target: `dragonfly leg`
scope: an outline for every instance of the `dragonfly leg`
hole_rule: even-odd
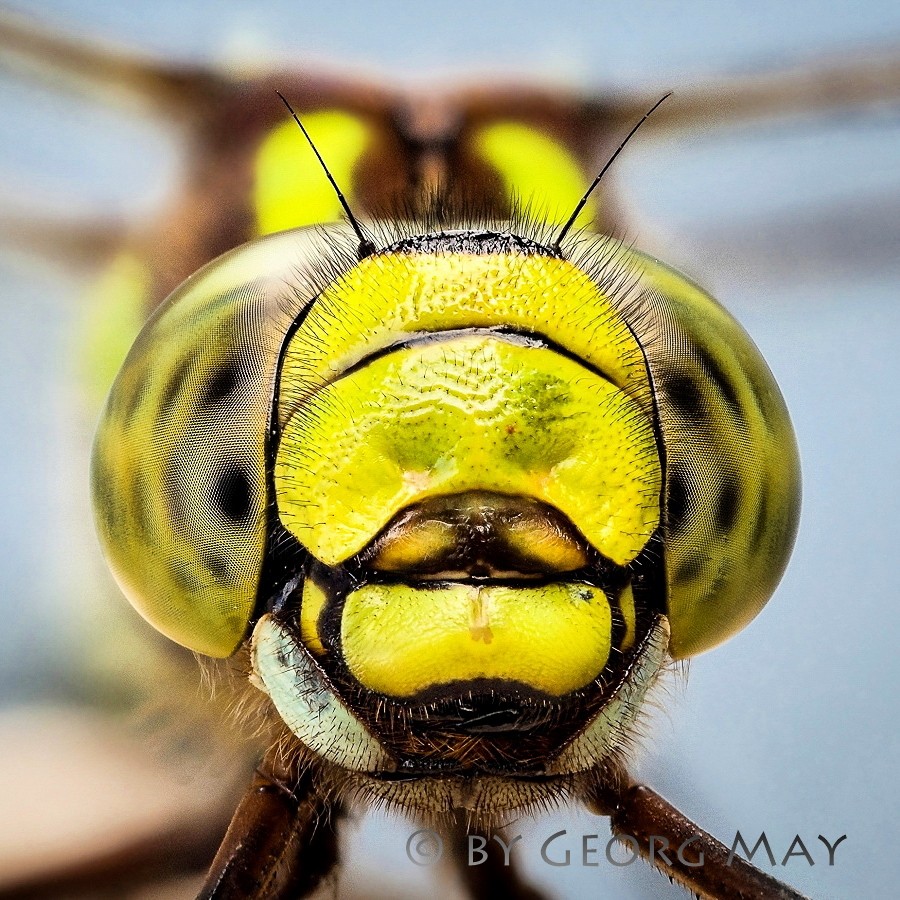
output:
[[[617,787],[598,789],[589,806],[596,812],[610,817],[613,835],[623,843],[626,852],[637,853],[664,874],[704,900],[808,900],[804,895],[744,860],[685,816],[667,800],[647,786],[633,783],[626,779],[620,779]]]
[[[268,759],[256,772],[249,788],[240,802],[197,900],[277,900],[288,897],[297,900],[312,893],[336,866],[338,857],[336,830],[334,826],[335,810],[319,793],[312,772],[286,781],[277,770],[267,765]]]

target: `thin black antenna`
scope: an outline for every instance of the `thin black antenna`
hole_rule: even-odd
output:
[[[277,95],[285,105],[294,120],[301,130],[317,158],[334,190],[351,226],[359,239],[358,256],[360,260],[375,253],[376,248],[372,241],[365,236],[351,210],[347,201],[328,168],[325,162],[298,116],[284,96],[276,90]]]
[[[553,244],[553,249],[559,251],[563,240],[581,212],[589,198],[607,171],[628,142],[649,117],[666,99],[672,95],[671,91],[661,97],[644,115],[631,130],[610,157],[579,202],[568,220],[562,228]]]

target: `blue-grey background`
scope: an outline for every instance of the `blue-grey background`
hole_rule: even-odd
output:
[[[804,510],[795,554],[781,587],[760,618],[728,644],[692,662],[686,684],[676,680],[660,700],[638,769],[640,775],[719,836],[768,834],[779,860],[799,833],[817,864],[795,859],[779,874],[816,898],[893,897],[900,874],[898,859],[898,613],[896,516],[900,506],[897,408],[900,259],[900,108],[884,106],[850,114],[687,132],[662,140],[636,140],[616,165],[635,223],[636,240],[708,284],[752,332],[781,385],[796,425],[804,469]],[[511,71],[601,90],[638,84],[675,89],[691,77],[900,41],[900,6],[890,2],[650,2],[367,2],[157,2],[129,4],[60,0],[51,4],[8,3],[67,30],[121,41],[168,57],[210,61],[278,58],[338,62],[397,76]],[[71,588],[85,570],[84,478],[71,464],[72,410],[78,399],[72,364],[84,278],[7,250],[0,256],[0,499],[0,699],[5,706],[67,697],[67,674],[85,647]],[[5,76],[0,81],[0,183],[9,204],[59,215],[118,214],[137,219],[157,209],[177,182],[179,146],[159,123]],[[535,879],[559,896],[660,897],[678,895],[663,878],[641,866],[581,868],[550,869],[538,859],[540,840],[566,826],[575,852],[582,833],[605,832],[605,823],[572,812],[523,826],[522,858]],[[352,897],[355,884],[425,892],[426,874],[406,861],[403,846],[411,827],[375,817],[355,828],[349,844],[354,866],[342,890]],[[832,869],[817,834],[831,839],[847,835]]]

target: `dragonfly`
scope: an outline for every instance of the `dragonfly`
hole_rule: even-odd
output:
[[[284,124],[283,110],[270,103],[275,87],[289,96],[311,128],[325,129],[316,114],[336,108],[377,123],[396,144],[382,159],[369,159],[366,164],[385,175],[342,179],[359,215],[379,219],[404,215],[397,197],[446,182],[469,185],[485,178],[484,158],[467,161],[461,149],[484,124],[512,120],[522,129],[516,137],[554,135],[576,174],[569,184],[586,183],[598,160],[609,153],[622,136],[622,130],[650,104],[647,95],[623,98],[617,106],[610,101],[560,96],[519,85],[504,89],[409,93],[362,84],[353,79],[323,79],[283,72],[248,82],[217,81],[209,72],[193,73],[143,67],[121,56],[83,52],[79,67],[78,48],[57,40],[48,59],[59,66],[65,47],[70,53],[66,63],[93,77],[101,70],[154,95],[155,102],[178,105],[212,142],[196,156],[196,188],[185,190],[182,213],[176,212],[170,222],[182,222],[183,230],[168,230],[169,245],[157,233],[149,239],[160,248],[149,252],[140,240],[123,250],[121,241],[102,229],[67,235],[34,234],[39,241],[52,237],[63,250],[94,254],[115,248],[115,262],[124,271],[123,257],[146,265],[149,258],[158,262],[139,280],[152,288],[139,298],[144,307],[143,315],[198,266],[219,253],[260,234],[309,223],[279,220],[277,211],[266,211],[272,221],[263,223],[265,203],[258,197],[234,196],[227,189],[242,151],[222,139],[241,108],[260,115],[257,132],[241,131],[245,154],[260,147],[262,138]],[[804,70],[767,91],[756,82],[716,87],[719,92],[743,99],[729,111],[737,117],[755,109],[808,107],[821,77]],[[645,128],[672,128],[707,114],[714,91],[700,91],[694,96],[677,95],[671,112],[660,111]],[[596,201],[596,218],[601,229],[616,231],[619,221],[604,211],[616,209],[616,198],[605,191]],[[216,227],[211,235],[200,229],[199,213],[212,207],[222,209],[226,227]],[[494,196],[509,199],[503,191],[502,176],[523,187],[530,184],[527,173],[494,174]],[[286,160],[273,143],[265,145],[277,158],[275,169],[281,173],[294,171],[295,144]],[[849,99],[855,101],[881,95],[890,79],[878,68],[874,94]],[[326,157],[336,156],[349,143],[344,133],[330,153],[325,139],[318,142]],[[319,216],[324,222],[338,213],[331,196],[332,209]],[[845,81],[855,84],[863,79],[844,73]],[[390,185],[388,177],[398,178],[403,186]],[[218,150],[226,151],[221,159],[214,158]],[[311,166],[308,175],[322,176]],[[730,114],[724,103],[721,116]]]

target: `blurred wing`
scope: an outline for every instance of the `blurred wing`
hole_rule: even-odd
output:
[[[180,125],[187,155],[185,179],[157,226],[121,230],[119,223],[62,223],[29,213],[3,216],[0,234],[43,252],[52,251],[77,261],[94,252],[108,260],[113,233],[148,266],[147,308],[151,308],[201,265],[246,240],[272,231],[333,218],[340,210],[298,135],[285,138],[285,114],[274,93],[277,88],[293,102],[329,162],[347,157],[342,186],[360,214],[399,218],[420,211],[422,199],[440,192],[451,205],[476,205],[480,215],[505,215],[513,198],[543,210],[577,202],[580,192],[624,134],[669,85],[604,94],[557,90],[493,78],[489,86],[401,88],[321,70],[312,72],[284,65],[243,71],[163,61],[135,51],[57,33],[28,18],[8,12],[0,15],[0,64],[13,72],[35,75],[57,86],[109,102],[124,102],[139,110],[149,109]],[[886,46],[673,86],[676,93],[650,118],[641,136],[782,117],[796,119],[877,108],[900,100],[900,47]],[[629,218],[607,178],[593,210],[597,229],[627,234]],[[267,193],[281,193],[281,210],[264,209]],[[547,168],[565,175],[547,182]]]

